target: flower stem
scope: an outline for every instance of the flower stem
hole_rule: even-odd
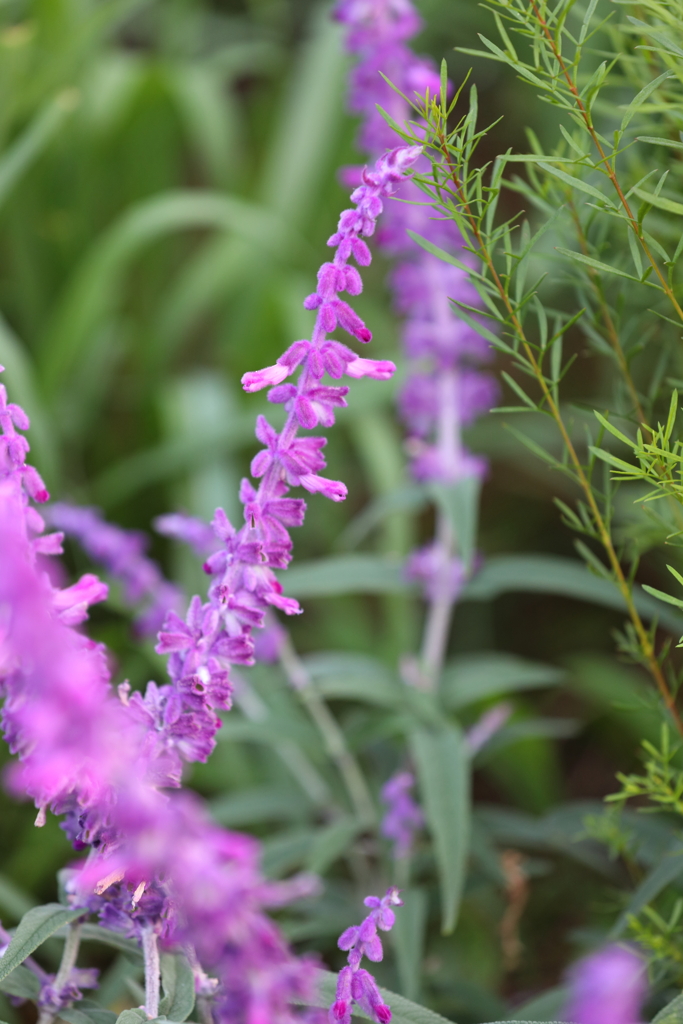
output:
[[[159,1016],[160,963],[157,935],[152,926],[145,926],[142,930],[142,943],[144,960],[145,980],[145,1011],[150,1020]]]
[[[372,824],[377,818],[372,798],[359,765],[348,747],[343,732],[318,691],[310,675],[298,655],[288,635],[281,648],[280,655],[280,663],[290,683],[299,694],[320,732],[329,755],[336,765],[343,779],[352,805],[360,821],[366,824]]]

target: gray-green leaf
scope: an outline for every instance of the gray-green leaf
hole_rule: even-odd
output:
[[[190,965],[186,957],[181,953],[164,953],[161,958],[161,979],[164,995],[159,1006],[160,1014],[167,1016],[171,1020],[181,1022],[185,1021],[194,1008],[195,996],[194,976]]]
[[[0,981],[4,979],[38,947],[59,929],[85,913],[83,909],[69,909],[57,903],[51,903],[42,906],[34,907],[23,916],[8,948],[0,960]]]
[[[421,728],[412,732],[411,741],[427,823],[433,840],[440,881],[442,908],[442,926],[444,933],[451,933],[455,926],[465,878],[470,832],[470,761],[460,728],[450,724],[434,730]]]

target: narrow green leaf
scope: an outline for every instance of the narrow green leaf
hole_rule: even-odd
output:
[[[683,204],[666,198],[660,195],[656,195],[639,188],[634,188],[633,191],[642,201],[648,203],[657,208],[667,212],[679,215],[683,215]]]
[[[614,204],[595,187],[580,179],[568,174],[564,171],[543,160],[538,162],[538,166],[545,171],[556,177],[572,187],[604,203],[610,207],[614,208]]]
[[[650,82],[640,90],[625,110],[620,127],[622,132],[627,127],[640,106],[662,82],[674,75],[674,72],[669,69]]]
[[[683,609],[683,600],[678,599],[659,590],[648,585],[644,584],[643,588],[646,592],[659,600],[679,608]]]
[[[28,126],[4,153],[0,159],[0,207],[4,202],[14,186],[46,147],[54,136],[68,114],[75,109],[79,102],[77,91],[68,88],[37,114]]]
[[[470,834],[470,778],[469,755],[460,729],[451,725],[434,730],[421,728],[412,731],[410,741],[429,830],[432,836],[440,881],[442,912],[442,930],[449,935],[455,928],[465,878]]]
[[[669,885],[683,874],[683,850],[679,849],[674,852],[668,854],[654,867],[637,887],[626,907],[618,919],[611,932],[611,937],[616,938],[622,934],[627,925],[629,916],[637,914]]]
[[[660,145],[674,149],[683,150],[683,142],[664,138],[647,136],[637,136],[636,141]]]
[[[181,953],[163,953],[160,961],[161,971],[161,979],[164,995],[159,1004],[159,1013],[174,1021],[181,1022],[185,1021],[194,1008],[195,998],[194,974],[186,956]]]
[[[585,256],[584,254],[565,249],[561,247],[556,247],[556,251],[576,261],[584,264],[600,272],[612,274],[640,283],[640,279],[608,264],[603,263],[591,257]],[[683,204],[680,211],[683,212]]]
[[[22,918],[6,951],[0,960],[0,981],[5,978],[37,948],[47,939],[62,927],[86,913],[83,909],[69,909],[58,903],[51,903],[32,908]]]

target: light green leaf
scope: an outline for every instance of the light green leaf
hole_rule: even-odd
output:
[[[493,652],[482,654],[463,655],[448,663],[445,667],[440,685],[441,694],[444,704],[451,709],[456,710],[471,703],[505,693],[557,685],[565,678],[565,672],[553,666],[529,661],[513,655]]]
[[[470,772],[468,752],[460,729],[452,725],[433,730],[420,728],[411,732],[410,741],[428,826],[433,840],[440,881],[443,931],[448,935],[455,928],[466,871],[470,829]]]
[[[683,150],[683,142],[664,138],[647,136],[638,136],[636,141],[660,145],[674,149]]]
[[[69,909],[58,903],[51,903],[33,908],[23,916],[7,949],[0,959],[0,981],[5,978],[37,948],[63,926],[77,919],[86,912],[82,909]]]
[[[163,953],[160,960],[161,980],[164,995],[159,1004],[159,1012],[170,1020],[180,1022],[185,1021],[192,1011],[195,1003],[195,991],[194,974],[186,956],[181,953]]]
[[[683,601],[648,585],[643,584],[643,588],[646,592],[659,600],[674,606],[683,610]]]
[[[679,215],[683,215],[683,204],[669,199],[663,196],[651,193],[639,188],[634,188],[633,191],[642,201],[646,202],[659,209]]]
[[[350,554],[301,563],[278,575],[287,594],[300,598],[328,596],[353,593],[381,593],[398,592],[409,587],[402,576],[402,561],[388,557],[360,554]]]

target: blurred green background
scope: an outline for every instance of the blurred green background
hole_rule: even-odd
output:
[[[347,196],[336,177],[338,166],[357,161],[354,120],[345,113],[346,57],[328,6],[304,0],[254,0],[243,4],[181,0],[3,0],[0,9],[0,355],[11,396],[30,412],[32,454],[54,497],[100,506],[108,518],[124,526],[148,529],[155,515],[177,508],[208,519],[219,504],[238,522],[237,487],[255,450],[252,422],[266,401],[240,392],[241,373],[270,363],[311,325],[302,305]],[[563,968],[615,916],[625,879],[597,845],[581,841],[584,817],[614,785],[615,770],[633,768],[638,737],[654,728],[638,672],[615,660],[612,633],[623,616],[598,604],[511,588],[492,600],[466,601],[457,609],[449,653],[504,652],[558,668],[552,682],[515,697],[517,737],[482,761],[473,785],[482,816],[461,921],[453,938],[439,935],[438,905],[430,896],[421,993],[437,1010],[464,1022],[495,1018],[559,981]],[[352,549],[403,556],[432,530],[432,511],[399,511],[362,533],[359,515],[369,502],[406,484],[400,428],[393,414],[394,385],[357,382],[328,446],[330,475],[346,480],[351,496],[339,506],[311,497],[306,526],[295,535],[295,564]],[[479,547],[484,555],[536,553],[576,557],[552,501],[563,485],[507,432],[505,416],[487,416],[471,432],[470,445],[492,459],[483,497]],[[423,611],[415,594],[311,597],[291,630],[298,651],[360,651],[380,656],[391,668],[417,644]],[[296,792],[289,817],[224,802],[263,785],[279,770],[271,748],[237,736],[192,776],[195,786],[225,808],[221,820],[264,836],[274,874],[298,867]],[[36,831],[33,810],[1,797],[0,916],[10,924],[26,902],[54,897],[54,872],[69,859],[69,847],[54,821]],[[553,112],[501,66],[479,62],[474,67],[483,119],[503,118],[481,159],[510,146],[526,150],[525,126],[555,137]],[[476,45],[476,31],[492,31],[488,13],[473,0],[424,0],[418,50],[446,60],[456,82],[471,63],[453,47]],[[352,873],[332,859],[327,902],[315,916],[284,922],[293,938],[335,963],[334,937],[360,906]],[[151,648],[133,642],[128,613],[115,602],[92,613],[92,632],[113,651],[115,680],[163,679],[163,667]],[[380,783],[402,758],[390,726],[358,703],[332,701],[351,743]],[[356,307],[374,331],[373,356],[399,359],[397,327],[384,282],[389,266],[377,256]],[[498,924],[511,903],[490,842],[523,852],[527,889],[519,923],[522,955],[505,959]],[[150,551],[189,592],[202,592],[205,580],[194,556],[156,537]],[[599,389],[595,361],[585,357],[572,380],[579,399]],[[66,557],[71,572],[89,569],[86,557],[70,545]],[[271,685],[255,669],[254,687]],[[464,712],[467,725],[485,705]],[[276,680],[282,702],[293,700]],[[434,888],[426,861],[424,885]]]

